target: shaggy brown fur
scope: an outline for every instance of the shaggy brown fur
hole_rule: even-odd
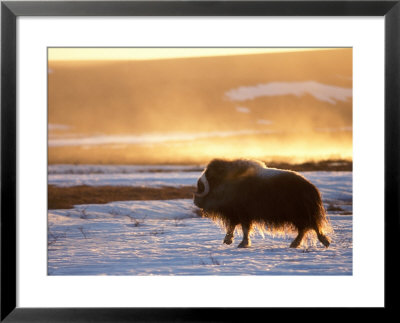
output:
[[[229,244],[233,243],[233,234],[237,225],[241,225],[243,233],[243,240],[238,247],[249,247],[251,244],[249,236],[255,225],[265,226],[272,231],[290,230],[297,231],[298,235],[289,246],[295,248],[300,245],[305,234],[311,230],[315,231],[319,240],[326,248],[331,243],[324,233],[324,229],[329,228],[329,224],[325,212],[319,191],[311,182],[296,172],[267,168],[263,162],[247,160],[237,160],[231,161],[216,159],[209,163],[205,172],[205,176],[210,188],[209,193],[203,197],[198,195],[204,191],[204,183],[199,180],[198,185],[198,191],[195,195],[194,200],[195,205],[199,207],[209,216],[222,221],[227,232],[223,243]]]

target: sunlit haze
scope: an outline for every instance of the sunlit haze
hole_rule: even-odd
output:
[[[215,157],[230,158],[257,158],[266,161],[297,161],[331,159],[352,159],[352,48],[327,49],[293,48],[49,48],[48,79],[49,163],[131,164],[162,163],[204,163]]]

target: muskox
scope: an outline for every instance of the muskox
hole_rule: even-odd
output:
[[[325,233],[330,227],[324,208],[319,190],[309,181],[301,175],[293,171],[268,168],[263,162],[243,159],[230,161],[221,159],[214,159],[208,165],[197,182],[197,191],[194,195],[194,204],[202,210],[204,215],[221,221],[226,229],[226,235],[223,242],[229,245],[233,242],[235,228],[240,225],[243,232],[243,239],[237,247],[244,248],[249,247],[251,243],[249,236],[255,226],[266,228],[273,232],[282,231],[286,232],[290,231],[297,232],[297,236],[289,246],[296,249],[301,243],[306,233],[315,231],[318,239],[326,248],[331,244]]]

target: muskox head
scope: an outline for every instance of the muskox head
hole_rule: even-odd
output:
[[[231,196],[230,192],[239,181],[245,177],[256,174],[260,169],[265,168],[265,164],[259,161],[247,160],[237,160],[231,161],[219,159],[213,159],[207,166],[198,180],[197,185],[197,191],[194,195],[194,204],[197,206],[206,210],[214,211]]]

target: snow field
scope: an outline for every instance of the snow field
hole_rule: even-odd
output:
[[[77,205],[71,210],[48,210],[48,275],[352,275],[352,172],[306,172],[301,173],[314,183],[320,190],[334,232],[330,235],[332,242],[329,248],[323,247],[321,243],[312,239],[307,239],[299,249],[288,248],[295,235],[275,235],[254,233],[252,239],[252,247],[245,249],[236,248],[241,240],[241,229],[236,230],[234,243],[229,246],[222,243],[225,234],[223,228],[209,219],[200,217],[198,210],[190,199],[155,201],[123,201],[104,204]],[[154,187],[190,185],[194,186],[201,172],[201,168],[197,171],[193,171],[193,166],[165,166],[159,171],[155,171],[154,167],[128,166],[57,166],[49,169],[49,184],[65,186],[76,185],[124,185]]]
[[[80,205],[71,210],[57,210],[49,211],[48,224],[48,275],[55,275],[348,275],[352,273],[352,215],[331,214],[330,218],[334,229],[331,246],[327,249],[317,242],[304,245],[298,249],[290,249],[289,245],[294,236],[273,236],[267,235],[263,238],[259,233],[255,233],[252,238],[253,246],[248,249],[235,248],[241,239],[241,232],[237,229],[235,242],[229,246],[222,244],[224,232],[217,224],[206,218],[197,217],[191,200],[114,202],[103,205]]]

